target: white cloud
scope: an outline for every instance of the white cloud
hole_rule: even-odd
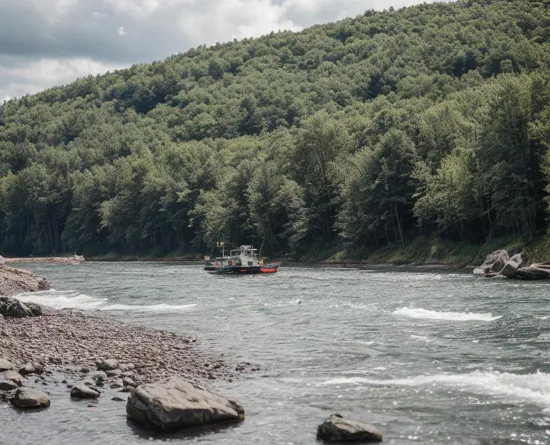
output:
[[[117,12],[123,14],[128,14],[136,18],[144,18],[152,14],[159,6],[161,0],[103,0],[104,4],[110,7]]]
[[[283,5],[275,4],[268,0],[222,0],[217,2],[216,8],[211,7],[198,11],[192,8],[183,10],[180,14],[179,27],[186,40],[194,45],[205,44],[211,44],[228,40],[252,37],[256,37],[270,33],[271,31],[286,30],[300,31],[302,28],[289,19],[285,18],[286,9]]]
[[[0,0],[0,98],[19,96],[26,93],[33,93],[50,86],[67,83],[79,77],[153,60],[161,60],[174,53],[182,52],[194,46],[264,35],[281,30],[297,31],[317,23],[324,23],[358,15],[368,9],[397,8],[423,2],[423,0]]]
[[[106,64],[88,59],[54,60],[56,59],[41,59],[43,60],[33,61],[22,66],[9,69],[0,66],[0,78],[9,79],[14,79],[5,85],[0,84],[0,97],[5,98],[18,97],[27,94],[33,94],[52,86],[70,83],[78,78],[87,76],[100,74],[121,68],[121,66]]]

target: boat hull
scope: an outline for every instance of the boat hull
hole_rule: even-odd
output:
[[[260,269],[260,273],[276,273],[278,270],[279,265],[278,264],[276,265],[271,265],[261,266]]]
[[[256,274],[260,274],[260,266],[228,266],[224,267],[218,268],[214,270],[207,271],[212,274],[238,275]]]

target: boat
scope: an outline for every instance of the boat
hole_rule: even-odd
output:
[[[213,268],[211,264],[207,270],[205,264],[205,270],[212,274],[249,274],[272,273],[277,272],[279,265],[278,263],[263,265],[263,262],[259,260],[258,250],[249,245],[243,245],[236,249],[230,250],[230,256],[228,257],[221,258],[222,261],[215,260]]]
[[[227,263],[229,259],[229,257],[217,257],[213,259],[211,257],[207,256],[204,259],[205,263],[204,266],[204,270],[208,271],[212,271],[218,269],[227,265]]]
[[[260,266],[260,273],[275,273],[277,272],[280,265],[280,263],[273,263],[271,264],[263,265],[262,263]]]

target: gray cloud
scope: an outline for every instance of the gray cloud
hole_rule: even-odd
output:
[[[313,24],[338,20],[344,17],[357,15],[368,9],[384,9],[392,6],[396,8],[421,2],[418,0],[0,0],[0,99],[34,93],[50,86],[67,83],[81,76],[96,74],[142,62],[158,60],[201,44],[211,44],[239,38],[260,36],[276,30],[300,30]]]

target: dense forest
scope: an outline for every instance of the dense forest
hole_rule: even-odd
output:
[[[493,237],[508,236],[530,239],[546,235],[549,215],[550,143],[550,6],[547,0],[463,0],[365,14],[331,24],[314,26],[300,33],[281,32],[258,38],[195,48],[165,60],[93,77],[6,102],[0,108],[0,253],[24,255],[76,251],[95,256],[109,252],[203,253],[222,240],[226,245],[255,244],[268,254],[292,253],[299,256],[313,249],[355,248],[366,254],[386,245],[403,246],[421,234],[480,244]]]

